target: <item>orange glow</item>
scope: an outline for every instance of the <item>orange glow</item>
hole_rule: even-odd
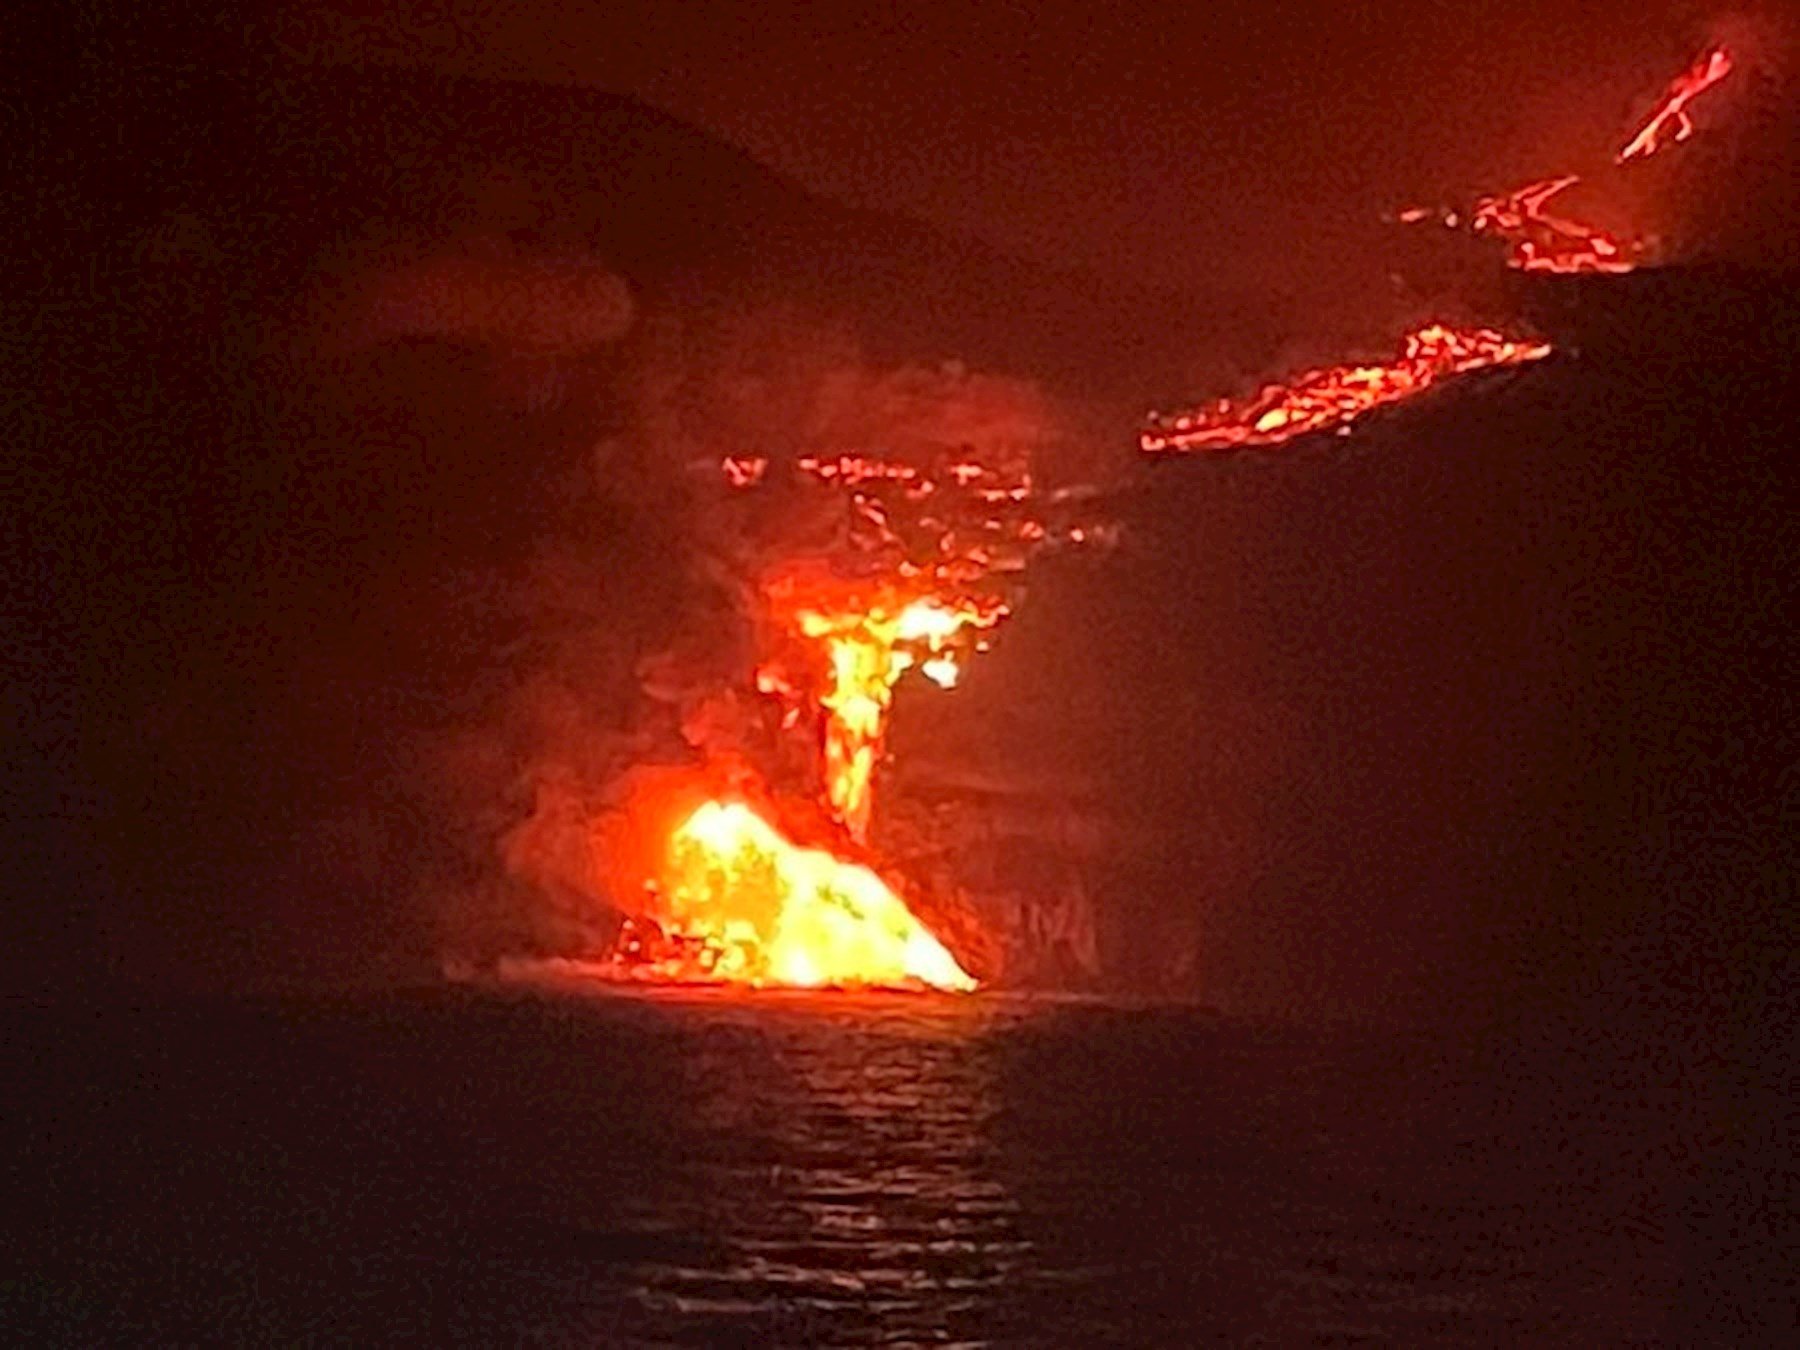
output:
[[[967,659],[984,644],[982,636],[1011,614],[1008,578],[1022,571],[1029,553],[1055,540],[1080,541],[1080,529],[1053,530],[1037,513],[1033,483],[1021,465],[994,468],[964,457],[928,467],[863,455],[802,459],[795,466],[805,479],[848,494],[848,548],[854,567],[805,560],[784,566],[763,581],[763,598],[779,632],[790,641],[761,664],[756,681],[761,692],[788,700],[791,721],[819,720],[825,800],[832,815],[859,841],[866,839],[872,812],[872,792],[896,685],[910,669],[944,690],[957,686]]]
[[[1566,273],[1621,273],[1633,270],[1641,259],[1642,246],[1621,239],[1598,227],[1548,212],[1549,201],[1582,181],[1575,174],[1531,183],[1507,193],[1479,198],[1468,222],[1472,231],[1497,237],[1508,243],[1507,265],[1521,270]]]
[[[951,991],[971,991],[977,984],[874,870],[821,849],[796,846],[742,802],[714,800],[699,806],[671,833],[659,886],[663,920],[627,920],[614,963],[633,978],[667,981],[711,981],[754,985],[928,987]]]
[[[823,648],[829,669],[817,701],[824,715],[823,746],[826,793],[833,814],[858,841],[866,838],[872,807],[872,781],[882,753],[894,687],[905,672],[916,667],[941,688],[953,688],[961,672],[957,645],[968,631],[995,626],[1009,612],[1003,602],[962,597],[923,596],[904,603],[887,597],[864,602],[853,594],[809,593],[789,577],[772,587],[771,601],[793,631]],[[772,674],[763,682],[772,686],[778,678]]]
[[[766,570],[755,590],[762,647],[752,684],[781,740],[812,776],[775,787],[747,763],[715,763],[668,771],[660,786],[632,803],[604,852],[645,880],[643,911],[625,922],[610,967],[634,979],[807,986],[826,984],[969,990],[977,984],[875,869],[866,849],[896,687],[911,670],[942,690],[956,687],[966,663],[1011,612],[1016,576],[1038,548],[1090,538],[1094,526],[1057,526],[1047,518],[1022,461],[993,467],[963,455],[929,464],[850,454],[800,458],[784,468],[758,458],[726,456],[719,463],[724,483],[734,491],[756,491],[785,476],[798,491],[836,496],[844,510],[835,535]],[[776,825],[805,829],[804,846]]]
[[[1278,444],[1302,435],[1343,428],[1372,409],[1414,397],[1442,379],[1486,367],[1510,365],[1541,359],[1552,351],[1548,343],[1510,338],[1492,329],[1455,329],[1442,324],[1427,324],[1406,336],[1401,353],[1389,364],[1344,365],[1306,371],[1286,381],[1268,384],[1247,399],[1222,399],[1172,416],[1153,414],[1139,438],[1142,452],[1155,455]]]
[[[1548,210],[1551,201],[1583,181],[1573,174],[1533,182],[1507,192],[1479,197],[1468,212],[1411,207],[1397,213],[1395,220],[1406,225],[1433,221],[1453,230],[1466,229],[1474,234],[1497,239],[1506,244],[1506,265],[1517,270],[1564,273],[1623,273],[1636,269],[1645,251],[1640,241],[1623,239],[1603,229]]]
[[[1724,47],[1714,47],[1701,55],[1692,66],[1672,81],[1647,120],[1615,156],[1615,163],[1653,156],[1669,144],[1683,142],[1694,134],[1694,125],[1687,111],[1688,104],[1724,79],[1733,70],[1733,59]]]
[[[767,468],[767,460],[761,457],[743,456],[726,456],[722,462],[722,470],[733,487],[745,487],[752,486],[760,482]]]
[[[1468,212],[1411,207],[1396,213],[1399,223],[1415,224],[1434,220],[1451,229],[1463,229],[1505,242],[1507,266],[1520,270],[1570,274],[1630,272],[1643,263],[1645,245],[1568,216],[1551,213],[1550,202],[1584,181],[1578,174],[1566,174],[1534,181],[1512,190],[1479,198]],[[1668,85],[1654,112],[1614,157],[1615,165],[1653,156],[1666,146],[1688,140],[1696,129],[1686,110],[1691,101],[1724,79],[1733,70],[1733,60],[1724,47],[1713,47]]]

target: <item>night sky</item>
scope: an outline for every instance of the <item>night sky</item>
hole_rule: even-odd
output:
[[[1611,138],[1722,23],[1718,9],[1678,0],[1634,4],[1508,0],[1342,6],[1311,0],[1181,7],[1132,1],[1102,6],[690,4],[660,8],[565,3],[362,5],[338,2],[284,20],[294,49],[332,61],[388,63],[605,86],[632,93],[723,136],[813,189],[854,204],[913,214],[1032,256],[1176,286],[1326,291],[1381,283],[1367,256],[1393,240],[1379,217],[1399,206],[1603,163]]]

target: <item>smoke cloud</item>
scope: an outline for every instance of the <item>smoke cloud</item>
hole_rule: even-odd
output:
[[[696,804],[695,770],[704,767],[722,786],[755,793],[766,783],[787,793],[786,812],[818,793],[816,749],[779,724],[779,710],[754,694],[754,671],[772,641],[758,585],[774,568],[846,562],[848,500],[790,472],[803,456],[862,452],[919,464],[958,453],[995,463],[1040,452],[1067,434],[1060,408],[1034,384],[948,364],[888,364],[869,357],[848,325],[794,309],[717,303],[650,315],[631,345],[620,383],[622,425],[590,459],[592,502],[615,528],[580,513],[541,548],[517,597],[521,625],[536,638],[496,725],[471,732],[456,754],[461,765],[484,760],[503,769],[507,782],[481,781],[470,802],[511,799],[525,807],[495,840],[504,875],[489,877],[449,921],[448,945],[484,959],[506,950],[598,955],[621,913],[635,910],[665,825]],[[733,492],[720,468],[725,456],[764,461],[767,477],[757,488]],[[822,820],[792,822],[802,834],[820,831]]]

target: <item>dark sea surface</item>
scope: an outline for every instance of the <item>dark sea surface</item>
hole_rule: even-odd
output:
[[[717,1345],[1666,1344],[1753,1342],[1784,1312],[1765,1178],[1717,1084],[1695,1080],[1683,1057],[1575,1030],[1405,1037],[1265,1028],[1198,1009],[976,996],[631,993],[549,984],[6,1012],[4,1323],[12,1343]]]

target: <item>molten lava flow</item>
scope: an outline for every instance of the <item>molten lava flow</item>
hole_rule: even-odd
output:
[[[1521,270],[1565,273],[1628,272],[1638,266],[1642,253],[1642,245],[1622,240],[1601,228],[1548,212],[1549,201],[1582,181],[1575,174],[1528,184],[1511,192],[1479,198],[1470,217],[1470,227],[1476,234],[1488,234],[1508,242],[1507,264]]]
[[[1694,134],[1694,125],[1687,111],[1688,104],[1724,79],[1733,70],[1733,59],[1724,47],[1714,47],[1701,55],[1692,66],[1673,80],[1648,119],[1615,156],[1615,163],[1622,164],[1635,158],[1647,158],[1657,153],[1668,144],[1684,142]]]
[[[922,985],[966,991],[976,983],[869,864],[866,853],[875,787],[897,684],[911,670],[944,689],[956,685],[965,661],[1011,611],[1017,577],[1030,553],[1054,542],[1092,539],[1092,525],[1054,525],[1040,509],[1066,499],[1040,500],[1022,462],[992,466],[950,454],[931,464],[847,454],[774,465],[760,458],[725,456],[718,467],[733,492],[788,491],[828,508],[807,520],[832,523],[762,575],[754,589],[764,647],[755,671],[758,718],[810,772],[790,775],[780,817],[751,807],[745,799],[776,800],[769,775],[739,764],[738,790],[724,786],[718,765],[696,769],[678,809],[640,811],[641,828],[655,843],[644,914],[626,921],[612,955],[612,967],[631,978],[793,985]],[[808,847],[796,843],[768,822],[789,819],[789,808],[812,821]]]
[[[792,843],[741,801],[710,801],[696,809],[670,836],[662,880],[663,921],[627,920],[615,962],[634,978],[798,986],[927,986],[950,991],[972,991],[976,983],[883,880],[868,867]]]
[[[955,686],[961,671],[954,644],[969,629],[993,627],[1008,613],[1004,604],[964,598],[925,596],[906,603],[878,602],[865,607],[823,595],[798,600],[786,586],[778,599],[797,605],[787,616],[795,632],[823,647],[829,666],[828,682],[816,698],[824,716],[824,768],[827,797],[833,813],[858,841],[866,838],[872,805],[871,793],[874,770],[880,758],[895,684],[906,671],[915,667],[941,689]],[[773,691],[774,675],[761,681]]]
[[[1304,372],[1283,383],[1269,383],[1251,397],[1237,400],[1224,399],[1172,416],[1153,414],[1139,438],[1142,452],[1154,455],[1277,444],[1308,434],[1343,427],[1372,409],[1416,396],[1441,379],[1482,368],[1517,364],[1542,358],[1552,351],[1547,343],[1509,338],[1491,329],[1457,330],[1441,324],[1428,324],[1407,335],[1401,353],[1389,364],[1336,366]]]
[[[858,841],[866,839],[872,806],[872,782],[882,754],[894,687],[912,668],[943,689],[956,685],[967,656],[986,647],[985,634],[1011,614],[1008,578],[1022,571],[1030,553],[1055,538],[1083,539],[1079,527],[1058,531],[1038,515],[1031,479],[1021,466],[989,467],[964,458],[926,467],[871,457],[846,455],[833,459],[805,458],[795,466],[806,480],[847,494],[848,520],[843,557],[826,566],[815,560],[784,566],[765,579],[762,596],[787,644],[758,668],[758,689],[785,702],[784,726],[819,718],[825,798],[832,813]]]
[[[1506,265],[1517,270],[1565,273],[1620,273],[1634,270],[1641,263],[1645,249],[1640,241],[1623,239],[1599,227],[1548,210],[1551,201],[1582,182],[1580,176],[1571,174],[1535,181],[1506,192],[1479,197],[1468,211],[1411,207],[1397,213],[1395,219],[1404,224],[1436,222],[1451,230],[1466,229],[1474,235],[1497,239],[1506,244]]]
[[[1624,273],[1642,264],[1646,248],[1640,241],[1623,239],[1603,229],[1549,210],[1550,201],[1583,182],[1579,175],[1567,174],[1535,181],[1509,191],[1480,197],[1470,211],[1435,211],[1414,206],[1399,212],[1396,218],[1407,225],[1434,220],[1451,229],[1466,228],[1473,233],[1500,239],[1507,244],[1506,265],[1519,270],[1564,273]],[[1668,145],[1685,141],[1695,133],[1687,108],[1691,101],[1723,80],[1734,67],[1728,50],[1714,46],[1669,85],[1651,116],[1614,157],[1615,165],[1652,156]]]

